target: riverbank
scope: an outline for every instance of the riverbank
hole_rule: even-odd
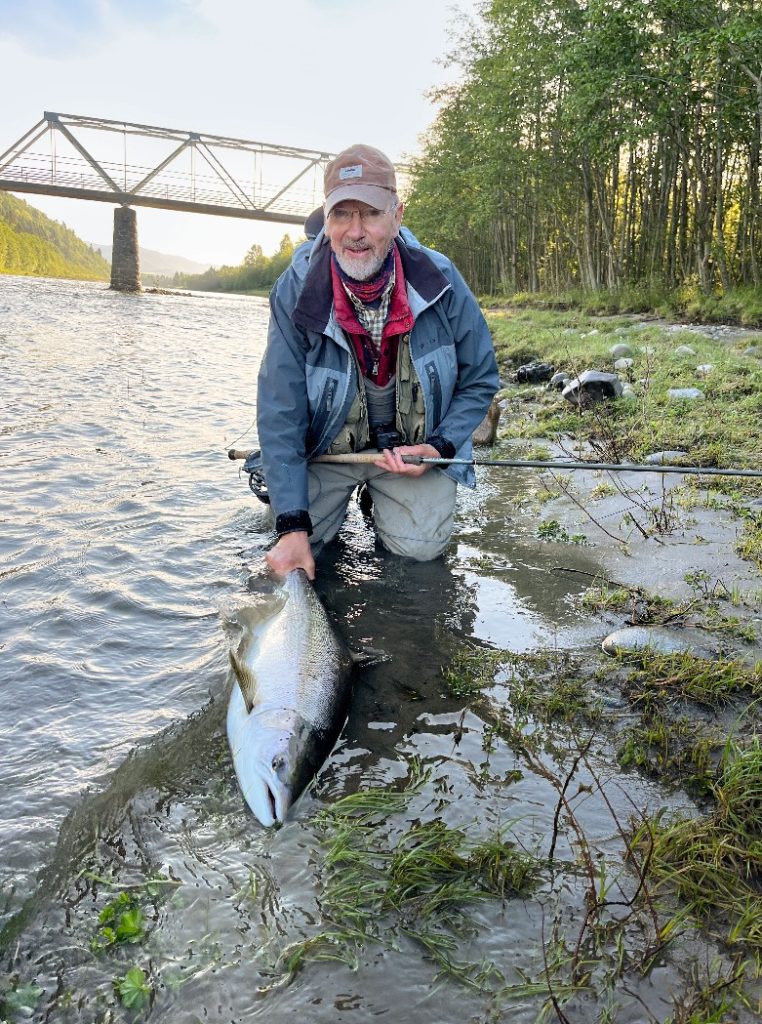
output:
[[[499,734],[524,744],[521,722],[539,721],[543,743],[560,722],[571,733],[583,765],[587,741],[604,737],[620,769],[636,772],[697,801],[690,812],[647,815],[633,805],[624,845],[648,899],[719,939],[727,957],[724,968],[686,1001],[697,1013],[669,1020],[731,1020],[732,1007],[755,1004],[762,942],[756,925],[762,906],[756,882],[762,873],[758,840],[758,796],[762,765],[758,703],[762,690],[762,480],[630,473],[548,471],[527,485],[513,512],[516,529],[554,548],[558,573],[577,573],[572,555],[579,547],[594,547],[600,566],[577,604],[581,620],[598,620],[610,657],[583,647],[572,668],[557,661],[519,673],[507,654],[498,669],[512,677],[506,689],[499,676],[472,663],[468,671],[481,680],[479,703]],[[662,461],[704,466],[762,468],[762,356],[761,337],[741,329],[678,325],[626,317],[590,317],[576,310],[529,310],[525,307],[487,311],[503,378],[501,426],[493,454],[497,457],[544,459],[570,457],[620,463],[671,453]],[[526,364],[546,364],[544,377],[561,372],[573,378],[587,369],[616,372],[630,394],[584,408],[572,405],[548,382],[526,383]],[[606,913],[606,901],[591,892],[590,926]],[[575,767],[559,788],[559,806],[574,819],[565,797]],[[581,828],[578,832],[582,862],[591,858]],[[562,633],[555,640],[561,649],[569,648]],[[592,959],[599,971],[605,956]],[[568,983],[575,971],[558,976]]]

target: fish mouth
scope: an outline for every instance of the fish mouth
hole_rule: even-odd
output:
[[[254,773],[249,779],[243,793],[245,799],[252,812],[264,827],[280,827],[284,822],[292,802],[290,790],[273,774],[261,770]]]

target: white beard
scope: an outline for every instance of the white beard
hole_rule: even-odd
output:
[[[352,256],[351,250],[344,249],[341,255],[336,254],[337,261],[343,272],[356,281],[366,281],[375,276],[384,264],[386,256],[374,256],[370,261]]]

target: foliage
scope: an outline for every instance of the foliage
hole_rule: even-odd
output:
[[[85,279],[109,279],[110,267],[97,250],[91,248],[64,225],[53,221],[23,201],[5,192],[0,192],[0,273]]]
[[[114,982],[114,986],[121,1002],[126,1008],[137,1010],[141,1009],[151,997],[151,989],[146,980],[146,975],[141,968],[134,966],[125,975]]]
[[[574,286],[593,293],[605,288],[629,291],[631,308],[652,308],[659,292],[684,289],[683,312],[691,316],[697,300],[726,295],[735,285],[758,287],[762,279],[762,203],[759,186],[762,103],[762,13],[755,5],[732,0],[693,4],[671,0],[594,0],[582,5],[553,0],[492,0],[456,42],[453,61],[460,66],[459,82],[434,95],[442,107],[414,169],[407,219],[423,240],[453,257],[476,290],[490,293],[559,292]]]
[[[241,265],[232,267],[211,268],[203,273],[194,275],[177,273],[171,278],[154,278],[156,283],[202,291],[249,292],[268,291],[279,277],[287,269],[297,245],[287,233],[282,239],[278,251],[268,258],[258,244],[252,244]]]

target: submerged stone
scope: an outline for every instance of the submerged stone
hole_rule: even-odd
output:
[[[620,629],[610,634],[602,642],[602,650],[608,655],[612,656],[648,650],[661,654],[689,653],[701,658],[710,659],[719,656],[719,651],[708,643],[706,635],[696,630],[682,629],[670,629],[666,627],[633,626]]]

